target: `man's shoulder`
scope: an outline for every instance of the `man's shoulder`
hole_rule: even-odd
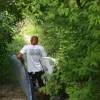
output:
[[[24,45],[24,48],[29,48],[27,49],[32,48],[36,48],[43,49],[44,47],[43,46],[39,44],[34,46],[30,44],[26,45]]]
[[[41,48],[45,48],[43,46],[39,44],[38,46],[37,44],[37,47],[43,49]]]
[[[29,44],[25,45],[24,44],[24,48],[30,48],[32,46]]]

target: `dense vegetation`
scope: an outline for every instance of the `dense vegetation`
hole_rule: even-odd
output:
[[[51,100],[55,100],[55,98],[59,96],[62,98],[62,97],[66,97],[68,93],[70,97],[69,100],[99,100],[100,96],[100,66],[99,68],[100,60],[100,38],[100,1],[98,0],[20,0],[5,2],[6,1],[0,0],[2,1],[1,5],[0,18],[0,62],[0,72],[1,70],[0,80],[3,80],[1,76],[3,75],[7,75],[9,74],[3,74],[8,72],[9,67],[5,66],[5,62],[1,64],[1,60],[3,62],[6,54],[8,49],[7,44],[13,42],[13,36],[19,32],[15,29],[18,28],[16,24],[24,19],[28,18],[27,17],[31,19],[36,26],[42,30],[38,32],[39,36],[41,40],[41,42],[46,48],[48,52],[48,55],[54,57],[58,60],[58,64],[56,67],[55,71],[52,75],[46,87],[46,93],[50,94],[51,96]],[[6,2],[6,6],[5,5]]]

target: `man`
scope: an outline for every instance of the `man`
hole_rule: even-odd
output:
[[[46,57],[47,55],[44,49],[41,45],[38,45],[38,37],[36,36],[32,36],[31,39],[31,44],[30,45],[26,45],[22,48],[17,56],[18,59],[22,60],[23,59],[23,55],[25,54],[27,65],[27,70],[30,76],[34,87],[35,87],[36,83],[36,79],[38,82],[39,87],[45,86],[44,85],[42,78],[41,80],[41,76],[42,76],[44,72],[43,71],[43,66],[41,65],[41,61],[40,61],[42,57]],[[44,94],[42,93],[40,93],[40,100],[44,100]]]

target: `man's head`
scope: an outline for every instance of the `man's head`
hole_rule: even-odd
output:
[[[32,36],[31,39],[31,44],[33,45],[37,45],[38,43],[38,37],[36,36]]]

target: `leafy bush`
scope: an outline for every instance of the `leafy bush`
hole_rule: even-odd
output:
[[[30,0],[22,0],[21,2],[18,0],[14,2],[16,6],[20,12],[21,17],[19,16],[20,19],[23,15],[24,17],[28,16],[36,22],[38,26],[42,28],[43,31],[39,34],[41,38],[41,41],[46,47],[50,56],[57,58],[59,63],[58,64],[55,71],[52,75],[46,87],[46,93],[51,95],[51,100],[55,100],[56,97],[60,97],[60,98],[64,97],[66,98],[69,94],[69,100],[99,100],[100,94],[100,77],[99,79],[100,73],[99,63],[100,61],[100,45],[99,47],[100,39],[100,9],[100,5],[99,7],[100,1],[98,0],[87,0],[89,1],[83,0],[75,0],[77,1],[69,0],[34,0],[36,1]]]

